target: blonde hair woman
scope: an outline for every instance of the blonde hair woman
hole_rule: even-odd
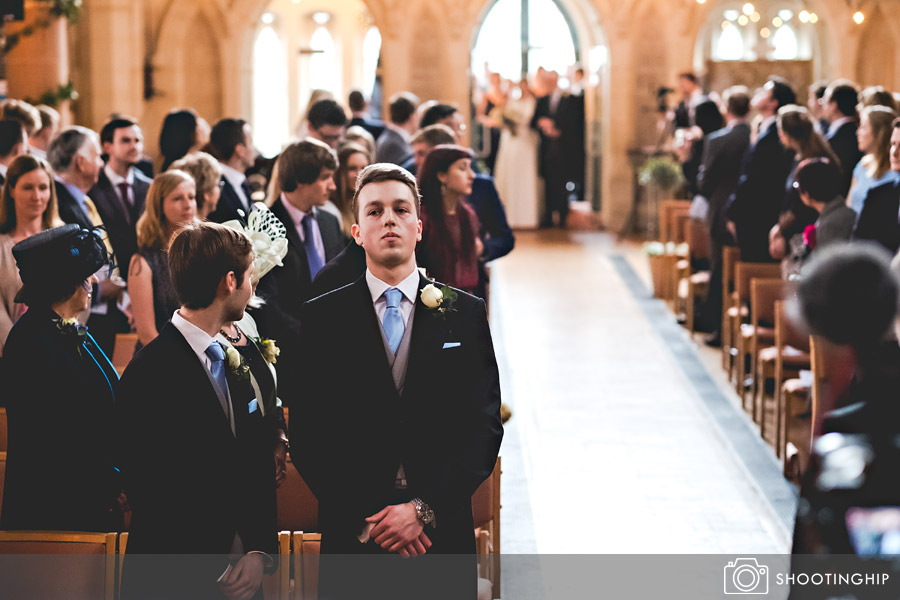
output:
[[[205,152],[193,152],[171,164],[170,170],[181,170],[187,173],[194,179],[196,186],[197,214],[199,219],[206,220],[209,214],[216,210],[221,193],[222,185],[222,169],[219,163],[209,154]]]
[[[139,340],[138,346],[146,345],[156,337],[159,331],[172,315],[179,305],[169,273],[167,253],[171,236],[182,227],[194,223],[197,219],[196,188],[194,181],[188,173],[178,170],[170,170],[156,176],[147,193],[145,209],[137,224],[138,252],[132,257],[129,269],[128,290],[131,298],[134,321]]]
[[[859,150],[865,154],[853,170],[853,183],[848,195],[847,204],[859,214],[862,210],[866,195],[870,189],[884,183],[896,181],[899,175],[890,169],[890,140],[893,129],[892,123],[898,114],[889,107],[881,105],[872,105],[861,109],[860,122],[857,132]]]

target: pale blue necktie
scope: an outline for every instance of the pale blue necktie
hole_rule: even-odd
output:
[[[310,273],[310,280],[314,279],[323,266],[323,261],[316,246],[313,231],[317,224],[316,220],[311,212],[303,216],[302,223],[304,234],[304,247],[306,252]]]
[[[382,322],[383,328],[390,348],[392,353],[396,354],[398,347],[403,336],[405,327],[399,307],[402,296],[402,292],[398,289],[394,288],[389,288],[384,293],[387,307]]]
[[[205,354],[210,358],[211,362],[210,371],[217,386],[217,394],[219,397],[220,403],[232,427],[232,431],[234,432],[228,401],[228,385],[225,370],[225,352],[220,342],[215,341],[205,350]]]

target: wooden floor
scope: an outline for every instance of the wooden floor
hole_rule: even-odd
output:
[[[502,448],[502,552],[506,554],[545,553],[782,553],[789,550],[789,529],[766,496],[766,483],[751,475],[747,460],[760,462],[772,473],[764,447],[749,450],[759,456],[741,456],[703,399],[679,353],[698,353],[698,349],[681,339],[677,348],[641,306],[655,306],[635,291],[634,282],[647,280],[646,260],[635,245],[618,245],[612,236],[597,232],[518,232],[515,251],[492,265],[491,323],[501,370],[504,399],[513,412]],[[721,394],[731,394],[733,416],[741,425],[746,419],[720,374],[714,372],[718,355],[704,350],[692,358]],[[622,273],[634,275],[630,287]]]

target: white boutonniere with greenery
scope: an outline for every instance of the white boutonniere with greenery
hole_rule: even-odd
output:
[[[258,343],[264,359],[270,364],[276,364],[278,356],[280,355],[281,349],[276,345],[275,340],[265,338],[261,338]]]
[[[242,379],[249,379],[249,365],[246,364],[242,356],[235,348],[228,346],[225,350],[227,365],[232,374]]]
[[[452,306],[458,298],[458,293],[448,286],[443,286],[440,288],[433,284],[428,284],[421,289],[420,298],[424,306],[435,313],[445,317],[447,313],[457,310]]]

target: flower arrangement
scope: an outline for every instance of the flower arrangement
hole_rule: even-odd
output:
[[[686,243],[676,244],[672,242],[663,243],[658,241],[651,241],[653,242],[648,242],[643,245],[643,251],[648,256],[674,255],[685,256],[689,253],[689,245]]]
[[[263,338],[259,340],[259,346],[264,359],[271,364],[276,364],[278,356],[279,356],[281,351],[276,344],[274,340],[267,338]]]
[[[639,171],[639,183],[643,186],[648,186],[652,185],[663,190],[669,190],[673,189],[684,182],[684,177],[681,169],[678,163],[668,156],[655,156],[649,158]]]

